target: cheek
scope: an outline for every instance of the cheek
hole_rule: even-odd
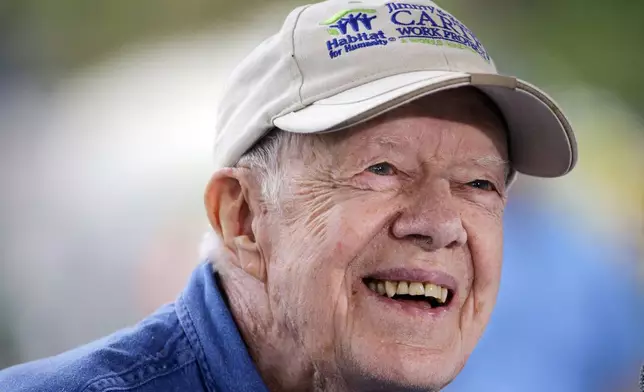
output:
[[[494,306],[499,287],[502,263],[503,238],[502,221],[502,215],[491,214],[483,212],[471,215],[464,223],[468,232],[468,240],[474,272],[470,298],[472,302],[471,307],[473,325],[476,331],[475,335],[480,335],[488,321]]]
[[[333,345],[333,337],[342,333],[337,329],[350,328],[351,322],[349,308],[353,287],[360,277],[353,273],[354,260],[358,260],[367,248],[372,247],[371,242],[383,229],[387,221],[386,211],[381,208],[371,208],[364,201],[353,198],[338,203],[321,213],[309,211],[317,216],[314,223],[303,212],[300,218],[289,220],[288,226],[282,224],[278,226],[281,233],[277,244],[273,244],[273,251],[268,262],[268,273],[269,293],[279,312],[279,316],[303,345],[314,351],[326,350]]]
[[[475,276],[475,282],[479,284],[478,289],[487,291],[489,289],[494,290],[498,289],[502,261],[503,239],[503,210],[501,209],[497,212],[492,212],[481,210],[470,213],[464,221],[465,227],[468,233],[468,241],[471,253]]]
[[[500,224],[489,228],[474,236],[471,245],[472,257],[474,266],[476,289],[482,292],[493,294],[495,297],[500,281],[500,277],[502,262],[503,236]]]

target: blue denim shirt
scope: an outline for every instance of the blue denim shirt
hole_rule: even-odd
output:
[[[23,392],[104,392],[110,391],[153,392],[188,391],[192,392],[263,391],[267,390],[248,352],[219,289],[210,265],[204,262],[194,272],[186,289],[173,304],[167,305],[132,328],[123,330],[105,338],[57,356],[9,368],[0,372],[0,391]]]

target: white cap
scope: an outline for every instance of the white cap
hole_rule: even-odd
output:
[[[337,131],[363,122],[423,96],[443,90],[472,85],[489,96],[496,104],[504,116],[509,129],[508,142],[512,169],[521,173],[542,177],[556,177],[568,173],[575,165],[577,158],[576,141],[569,122],[555,102],[536,87],[513,77],[499,75],[493,61],[474,33],[454,17],[429,0],[386,1],[378,0],[332,0],[297,8],[291,12],[280,31],[262,43],[236,68],[220,103],[215,146],[215,163],[217,167],[231,166],[272,128],[298,133],[313,133]]]

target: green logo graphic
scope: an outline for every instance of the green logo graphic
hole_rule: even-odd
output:
[[[371,9],[351,9],[347,10],[344,10],[337,13],[328,19],[319,24],[329,26],[328,30],[327,30],[330,35],[334,36],[347,34],[350,27],[355,33],[360,32],[360,24],[367,30],[372,30],[371,21],[377,17],[376,15],[370,16],[367,14],[375,14],[377,10]]]

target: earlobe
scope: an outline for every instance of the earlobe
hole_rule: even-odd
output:
[[[205,203],[209,220],[213,228],[221,239],[225,248],[229,251],[228,255],[232,264],[259,280],[265,281],[265,265],[262,254],[256,241],[256,237],[253,232],[252,223],[254,217],[251,206],[253,193],[248,190],[252,184],[248,180],[247,169],[235,168],[226,168],[215,173],[208,184],[205,194]]]

